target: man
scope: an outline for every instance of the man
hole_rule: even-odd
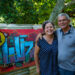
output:
[[[70,24],[70,20],[69,16],[65,13],[62,13],[58,15],[58,25],[61,27],[57,30],[58,42],[58,61],[59,71],[59,75],[75,75],[75,29],[70,25],[68,24]]]
[[[75,75],[75,30],[70,24],[69,26],[70,22],[70,18],[66,13],[62,13],[58,15],[58,24],[60,28],[56,30],[58,39],[58,64],[59,70],[58,68],[59,72],[59,75]],[[37,36],[36,40],[40,37],[38,36]]]

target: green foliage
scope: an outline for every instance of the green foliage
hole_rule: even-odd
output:
[[[13,7],[14,0],[1,0],[0,5],[0,23],[1,21],[2,20],[2,23],[14,23],[15,22],[14,18],[16,18],[16,11],[14,5]],[[1,19],[1,17],[4,19],[4,20]]]
[[[48,20],[49,18],[49,16],[52,11],[52,10],[54,7],[56,3],[56,0],[1,0],[0,3],[0,11],[1,9],[0,14],[0,22],[3,23],[9,23],[24,24],[35,24],[38,23],[36,24],[41,23],[45,20]]]
[[[0,0],[0,23],[6,23],[10,24],[8,23],[22,24],[40,24],[44,21],[49,19],[51,13],[56,4],[57,0]],[[75,7],[74,6],[71,7],[63,10],[65,11],[63,12],[69,11],[73,10],[71,9]],[[72,1],[70,0],[65,0],[65,3]]]
[[[71,0],[65,0],[65,3],[73,1]]]

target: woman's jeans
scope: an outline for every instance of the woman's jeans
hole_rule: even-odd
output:
[[[65,70],[61,68],[59,68],[58,71],[59,71],[59,75],[75,75],[75,71],[71,71]]]

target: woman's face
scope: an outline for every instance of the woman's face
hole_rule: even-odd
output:
[[[52,35],[54,32],[54,28],[52,24],[51,23],[47,23],[45,26],[45,30],[44,30],[46,35]]]

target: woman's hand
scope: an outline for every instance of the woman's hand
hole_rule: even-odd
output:
[[[38,67],[37,66],[36,70],[39,75],[40,75],[40,68]]]

